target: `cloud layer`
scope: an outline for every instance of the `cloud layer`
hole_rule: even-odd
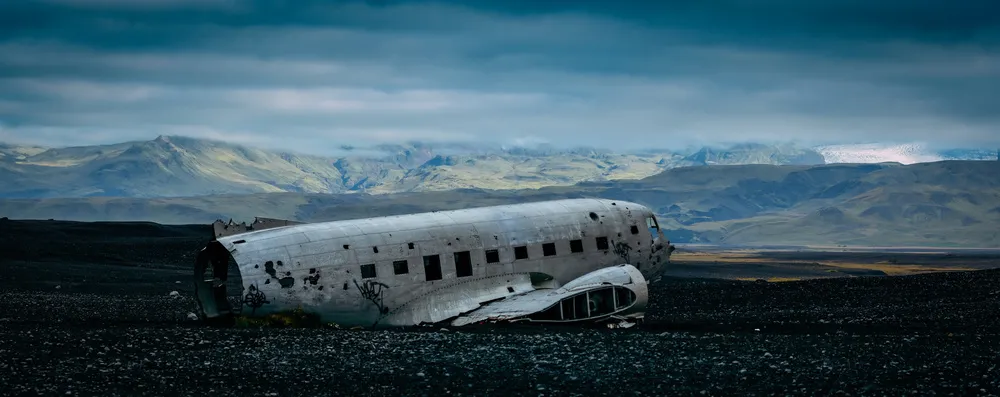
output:
[[[63,145],[103,143],[178,134],[320,153],[345,145],[404,141],[545,142],[559,146],[589,145],[623,150],[751,141],[817,144],[920,141],[947,146],[1000,145],[1000,7],[991,1],[814,1],[541,2],[522,0],[420,2],[414,1],[331,2],[258,0],[41,0],[0,3],[0,141]]]

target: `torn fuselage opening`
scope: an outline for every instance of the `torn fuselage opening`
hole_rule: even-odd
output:
[[[552,276],[548,274],[539,272],[530,272],[529,274],[531,283],[533,288],[538,289],[555,289],[561,286],[559,282]]]
[[[213,240],[198,253],[195,266],[195,293],[200,311],[199,316],[206,321],[230,321],[236,313],[234,309],[241,307],[238,303],[243,288],[241,276],[236,262],[222,244]]]

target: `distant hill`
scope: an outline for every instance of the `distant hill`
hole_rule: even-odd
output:
[[[660,222],[674,242],[723,243],[741,245],[818,245],[1000,247],[1000,161],[944,161],[909,165],[895,163],[808,165],[716,165],[674,168],[641,179],[581,182],[575,185],[516,190],[459,189],[448,191],[409,192],[389,195],[285,193],[164,198],[0,199],[0,215],[23,219],[114,220],[146,220],[164,223],[209,223],[217,219],[253,220],[254,215],[308,221],[332,220],[572,197],[600,197],[633,201],[649,206],[659,214]],[[456,161],[443,158],[444,163]]]
[[[486,188],[495,189],[528,189],[590,181],[643,178],[674,167],[713,164],[820,164],[824,159],[814,151],[783,146],[743,145],[727,149],[706,149],[690,155],[663,150],[638,153],[615,153],[593,149],[558,150],[550,147],[526,148],[485,148],[450,146],[433,147],[424,144],[386,145],[363,149],[343,146],[347,156],[325,157],[266,150],[216,141],[183,137],[161,136],[153,140],[84,147],[46,148],[0,145],[0,198],[85,197],[178,197],[202,195],[284,192],[309,193],[342,193],[353,192],[384,193]]]
[[[738,144],[726,149],[703,148],[694,153],[684,157],[680,165],[730,165],[765,164],[782,165],[786,164],[799,165],[806,165],[825,164],[825,158],[815,150],[797,147],[793,145],[768,145],[752,144]]]

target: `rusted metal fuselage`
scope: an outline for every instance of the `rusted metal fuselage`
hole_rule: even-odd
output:
[[[275,225],[278,220],[269,220],[268,228],[240,233],[216,232],[217,238],[201,251],[196,264],[195,281],[202,319],[223,319],[234,315],[257,316],[298,309],[318,315],[322,321],[345,326],[406,326],[450,321],[455,326],[475,321],[512,320],[568,322],[620,318],[641,318],[645,309],[646,281],[659,275],[668,263],[673,248],[663,235],[651,210],[631,202],[597,199],[571,199],[308,224]],[[235,288],[242,288],[238,299],[227,300]],[[238,287],[230,282],[238,275]]]

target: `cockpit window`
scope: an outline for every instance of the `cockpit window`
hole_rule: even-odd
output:
[[[659,227],[654,215],[653,217],[652,215],[646,218],[647,227],[651,235],[655,238],[659,235]]]

